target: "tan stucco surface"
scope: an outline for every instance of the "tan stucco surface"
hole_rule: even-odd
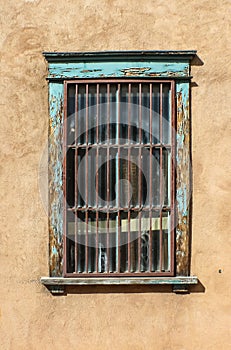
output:
[[[231,346],[230,270],[230,141],[231,137],[230,98],[230,1],[206,0],[173,0],[169,1],[133,0],[102,1],[96,0],[77,1],[73,0],[1,0],[0,56],[1,60],[0,81],[0,135],[1,143],[0,184],[1,205],[0,263],[0,349],[7,349],[121,349],[161,349],[192,350],[197,349],[228,350]],[[48,123],[47,83],[45,79],[47,67],[41,51],[144,50],[182,50],[195,49],[205,65],[192,67],[193,82],[192,93],[192,145],[193,179],[192,256],[191,272],[199,278],[201,285],[193,289],[191,294],[177,296],[167,289],[152,287],[140,288],[80,288],[77,293],[54,297],[39,282],[40,276],[48,276],[48,241],[47,216],[41,199],[38,182],[40,158],[46,146]]]

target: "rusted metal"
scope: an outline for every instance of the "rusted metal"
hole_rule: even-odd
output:
[[[149,233],[149,270],[151,273],[152,269],[152,257],[153,259],[152,252],[152,208],[151,210],[152,202],[152,147],[150,147],[149,153],[150,151],[149,160],[149,204],[150,202],[149,211],[150,226]],[[150,146],[152,143],[152,137],[153,139],[152,130],[152,120],[153,116],[152,109],[152,83],[150,83],[149,86],[149,133],[149,138]]]
[[[120,158],[120,147],[118,147],[118,156],[117,179],[118,185],[117,192],[117,196],[118,216],[118,223],[117,227],[118,231],[117,244],[117,271],[119,274],[121,263],[120,265],[121,259],[121,233],[121,222],[120,217],[121,213],[120,209],[121,205],[120,200],[121,202],[120,193],[121,195],[120,180],[120,163],[121,165]],[[118,134],[117,141],[118,145],[120,142],[120,102],[121,90],[121,86],[122,85],[118,84],[118,116],[117,114],[118,120],[118,126],[117,130]]]
[[[175,186],[176,180],[175,182],[176,172],[176,118],[175,97],[175,83],[173,80],[171,83],[171,142],[172,146],[171,151],[171,209],[172,207],[170,214],[171,226],[170,247],[170,270],[174,272],[175,258],[175,223],[176,200],[175,191],[176,191]]]
[[[78,222],[77,211],[75,214],[75,271],[77,274],[78,268]],[[75,96],[75,143],[74,141],[75,145],[76,145],[78,141],[78,86],[76,83]],[[78,149],[76,146],[75,153],[75,207],[79,206],[78,205],[78,185],[77,181],[78,177]]]
[[[97,84],[96,89],[96,142],[97,146],[96,153],[96,210],[97,208],[98,209],[99,201],[98,203],[99,195],[99,171],[98,167],[99,161],[99,146],[98,148],[99,140],[99,84]],[[98,264],[99,254],[99,248],[98,250],[99,244],[99,211],[97,210],[96,213],[96,270],[97,274],[99,270]]]
[[[160,192],[159,190],[160,196],[160,224],[159,243],[159,270],[162,271],[162,257],[163,243],[162,224],[162,217],[163,197],[163,147],[163,120],[163,85],[161,82],[160,87],[160,117],[159,124],[160,126],[159,135],[161,147],[160,148],[160,168],[159,166],[160,172]]]

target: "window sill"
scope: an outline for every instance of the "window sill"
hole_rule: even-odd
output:
[[[114,278],[104,278],[106,277],[98,278],[93,277],[89,278],[74,278],[52,277],[41,277],[41,283],[47,287],[52,294],[61,294],[65,293],[65,286],[73,286],[106,285],[168,285],[173,285],[173,292],[178,293],[188,293],[188,285],[194,285],[198,284],[198,278],[195,276],[178,276],[176,277],[146,277]]]

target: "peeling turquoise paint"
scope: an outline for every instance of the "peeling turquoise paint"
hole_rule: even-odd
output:
[[[109,62],[81,62],[49,63],[49,73],[48,78],[66,79],[71,78],[79,78],[83,79],[88,78],[100,78],[105,77],[109,78],[112,77],[116,78],[133,77],[141,76],[142,77],[164,77],[168,78],[173,77],[180,77],[184,78],[189,76],[189,64],[188,60],[184,60],[177,62],[164,62],[159,60],[157,61],[151,61]]]
[[[50,240],[49,238],[50,246],[50,276],[62,276],[63,254],[63,181],[62,177],[63,155],[63,151],[62,147],[63,141],[63,115],[64,93],[64,88],[62,83],[49,83],[49,106],[50,110],[49,117],[49,165],[49,203],[50,211],[49,220]]]
[[[191,187],[190,180],[191,176],[190,149],[190,131],[189,98],[189,82],[184,80],[177,82],[176,86],[177,108],[177,119],[176,142],[176,214],[177,218],[176,237],[176,261],[177,275],[188,275],[189,273],[189,229],[190,201],[191,195]]]

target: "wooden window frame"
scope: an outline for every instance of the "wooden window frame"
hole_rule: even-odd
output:
[[[128,284],[133,283],[140,284],[170,284],[183,286],[183,290],[187,284],[194,284],[198,282],[197,277],[190,275],[190,209],[191,189],[190,132],[190,63],[197,51],[131,51],[129,52],[114,52],[54,53],[45,52],[44,55],[48,63],[49,99],[49,143],[48,147],[49,215],[49,276],[41,278],[42,283],[49,287],[52,292],[63,292],[64,285],[93,284]],[[81,280],[77,278],[63,278],[63,264],[64,260],[63,237],[63,152],[62,146],[63,142],[64,110],[64,82],[68,80],[89,79],[143,79],[174,80],[175,84],[176,112],[176,168],[175,173],[176,208],[175,259],[175,266],[174,277],[137,277],[110,279],[104,277],[92,279],[87,278]]]

